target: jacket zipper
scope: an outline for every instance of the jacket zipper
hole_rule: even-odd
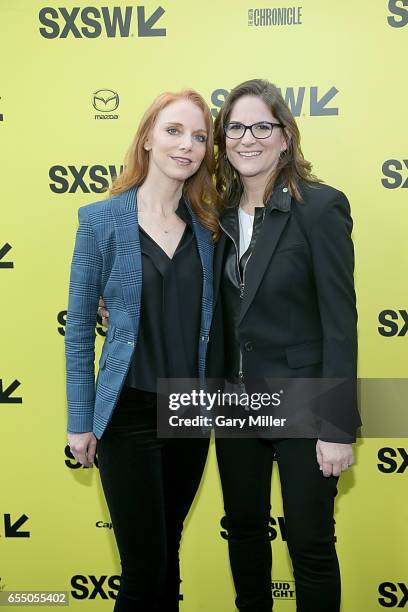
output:
[[[239,277],[240,285],[240,299],[242,300],[244,295],[245,287],[245,275],[246,267],[252,255],[252,251],[245,263],[241,276],[241,273],[239,263],[239,250],[235,239],[225,228],[220,221],[220,226],[226,234],[232,241],[235,247],[237,264],[237,268]],[[242,386],[244,384],[243,361],[243,357],[241,347],[239,347],[239,369],[238,374],[239,382]]]

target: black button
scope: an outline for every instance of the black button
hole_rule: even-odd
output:
[[[253,347],[251,342],[247,341],[249,342],[245,342],[244,346],[245,350],[249,352],[250,351],[252,351]]]

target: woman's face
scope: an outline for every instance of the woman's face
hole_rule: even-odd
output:
[[[147,140],[144,144],[144,148],[150,151],[149,162],[149,171],[151,166],[161,175],[174,180],[184,181],[193,175],[198,170],[206,152],[207,130],[204,115],[200,108],[188,100],[178,100],[171,103],[161,110],[157,117],[155,124]]]
[[[278,162],[280,153],[286,150],[287,146],[282,128],[274,127],[270,136],[262,139],[256,139],[248,129],[241,139],[231,139],[226,136],[226,153],[231,164],[242,177],[260,177],[265,176],[265,182]],[[259,96],[245,95],[238,99],[233,105],[228,123],[240,123],[244,125],[251,125],[262,122],[279,123],[263,100]]]

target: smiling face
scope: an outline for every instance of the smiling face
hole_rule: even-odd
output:
[[[153,128],[149,136],[144,144],[144,148],[149,151],[149,173],[153,172],[157,178],[164,177],[183,182],[197,172],[204,158],[206,152],[207,130],[204,115],[200,108],[189,100],[183,99],[172,102],[159,112]]]
[[[231,139],[226,136],[226,153],[229,161],[243,179],[251,177],[264,178],[266,183],[269,176],[277,164],[282,151],[286,151],[287,145],[282,128],[274,127],[271,136],[259,140],[253,136],[250,130],[247,130],[241,139]],[[236,122],[246,125],[251,125],[262,122],[279,123],[261,97],[252,95],[244,95],[237,100],[232,107],[228,123]]]

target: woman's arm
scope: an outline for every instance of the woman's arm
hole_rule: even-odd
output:
[[[350,213],[349,203],[344,194],[338,192],[338,196],[320,207],[320,213],[313,223],[310,235],[310,243],[313,261],[313,269],[323,333],[323,367],[322,378],[356,378],[357,372],[357,316],[353,274],[354,270],[354,251],[351,236],[353,224]]]
[[[79,208],[78,215],[80,224],[77,233],[71,268],[68,311],[65,335],[66,368],[67,386],[68,412],[68,432],[73,433],[92,432],[95,397],[95,331],[96,313],[101,292],[102,257],[91,225],[88,216],[89,206]]]
[[[323,334],[323,360],[322,377],[328,379],[347,379],[340,393],[340,385],[333,389],[326,400],[331,406],[323,406],[321,415],[322,419],[320,437],[316,446],[317,459],[324,476],[337,476],[355,462],[350,442],[354,439],[353,425],[358,418],[356,387],[357,367],[357,320],[356,299],[354,287],[354,251],[351,235],[353,225],[349,203],[345,195],[339,192],[335,198],[325,203],[314,223],[310,236],[315,281]],[[345,431],[332,426],[340,421],[345,424]],[[326,404],[323,397],[322,404]]]

